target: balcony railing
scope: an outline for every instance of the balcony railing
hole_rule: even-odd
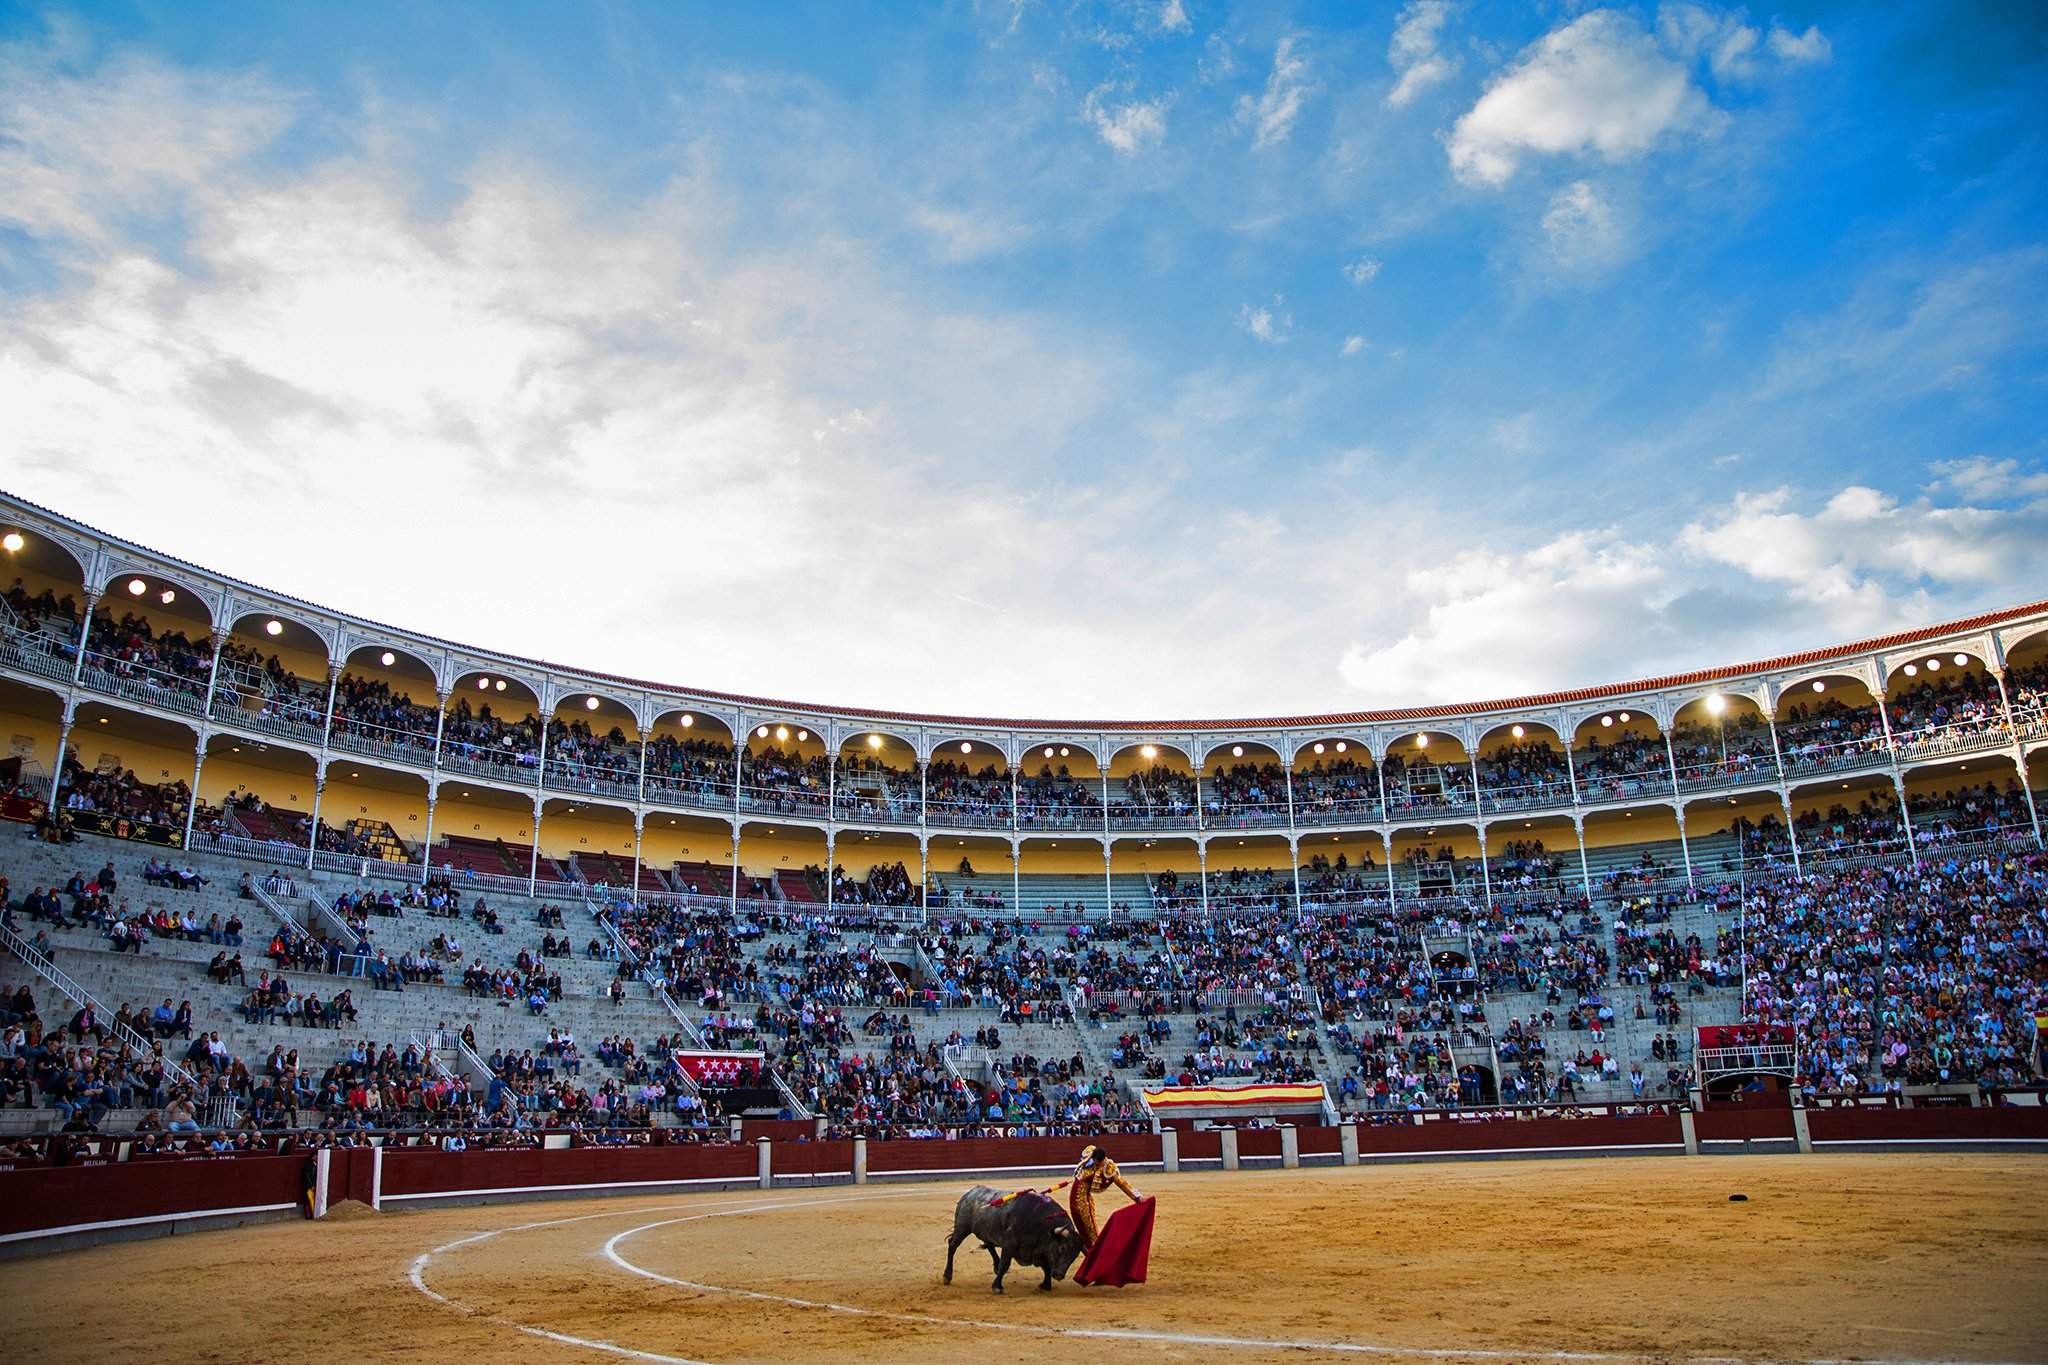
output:
[[[195,716],[202,715],[206,691],[205,680],[156,669],[149,666],[89,650],[85,657],[81,680],[94,690]]]

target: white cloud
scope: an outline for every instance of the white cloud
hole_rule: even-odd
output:
[[[1903,503],[1868,487],[1849,486],[1807,511],[1789,490],[1738,494],[1722,507],[1688,524],[1671,543],[1631,540],[1611,529],[1567,531],[1527,550],[1463,549],[1403,579],[1406,627],[1349,646],[1339,663],[1342,676],[1371,704],[1429,699],[1474,701],[1745,660],[1780,649],[1849,640],[2033,597],[2048,568],[2048,498],[2005,510],[1927,500]],[[1993,482],[2008,487],[2007,476],[1993,466]]]
[[[1739,81],[1753,79],[1757,73],[1757,53],[1761,35],[1740,16],[1695,3],[1667,3],[1658,10],[1658,33],[1666,47],[1685,62],[1704,60],[1717,79]]]
[[[1774,26],[1770,32],[1768,41],[1772,52],[1784,61],[1797,64],[1823,64],[1831,60],[1832,52],[1831,43],[1817,27],[1809,26],[1803,34],[1796,35],[1786,29]]]
[[[1439,46],[1442,32],[1451,8],[1448,0],[1412,0],[1400,13],[1389,47],[1388,60],[1399,79],[1383,100],[1388,107],[1398,109],[1405,107],[1425,91],[1449,78],[1457,70],[1457,63],[1444,55]]]
[[[1108,84],[1089,92],[1084,101],[1082,114],[1094,127],[1104,143],[1120,155],[1131,156],[1164,140],[1167,132],[1167,112],[1171,104],[1171,95],[1148,100],[1112,103],[1109,96],[1128,92],[1128,85]]]
[[[1586,14],[1535,43],[1492,80],[1474,107],[1458,119],[1447,144],[1451,166],[1459,180],[1495,188],[1508,182],[1526,155],[1598,156],[1612,163],[1639,159],[1669,137],[1710,132],[1722,118],[1683,66],[1667,57],[1633,17],[1600,9]]]
[[[1355,286],[1362,286],[1370,283],[1376,279],[1382,270],[1383,262],[1376,258],[1368,256],[1359,258],[1345,265],[1342,270],[1345,279]]]
[[[1272,67],[1262,93],[1256,97],[1249,95],[1241,96],[1236,107],[1239,125],[1252,127],[1254,134],[1253,147],[1260,149],[1287,140],[1311,89],[1308,59],[1297,53],[1295,36],[1282,36],[1276,46]]]
[[[1550,265],[1566,274],[1597,272],[1620,257],[1627,246],[1613,210],[1587,180],[1579,180],[1560,189],[1552,198],[1541,221]]]
[[[1292,331],[1294,319],[1286,307],[1284,296],[1276,294],[1270,304],[1257,306],[1250,304],[1242,305],[1237,315],[1236,325],[1264,344],[1281,344],[1287,341]]]
[[[941,205],[920,203],[910,207],[910,221],[932,239],[938,255],[947,260],[964,261],[1011,252],[1030,238],[1029,229],[1004,218]]]
[[[1931,467],[1936,477],[1930,487],[1939,490],[1948,490],[1966,499],[1979,502],[1999,502],[2011,499],[2048,497],[2048,471],[2036,469],[2023,472],[2016,458],[1997,460],[1981,454],[1955,460],[1937,462]]]
[[[1192,24],[1181,0],[1163,0],[1156,11],[1155,20],[1160,29],[1167,32],[1188,33],[1192,31]]]
[[[1340,356],[1344,358],[1352,358],[1362,354],[1370,345],[1362,335],[1351,335],[1346,337],[1340,348]]]

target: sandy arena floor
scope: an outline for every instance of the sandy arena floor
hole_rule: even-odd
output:
[[[990,1294],[988,1257],[966,1244],[952,1287],[939,1283],[952,1204],[968,1182],[505,1205],[267,1225],[0,1264],[11,1361],[556,1360],[897,1362],[1135,1360],[1486,1359],[1702,1360],[2048,1360],[2048,1222],[2040,1157],[1982,1156],[1783,1157],[1482,1163],[1140,1178],[1161,1201],[1150,1284],[1124,1290],[1034,1289],[1036,1275],[1014,1271],[1005,1297]]]

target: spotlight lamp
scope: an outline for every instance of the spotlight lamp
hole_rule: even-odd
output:
[[[144,580],[137,578],[129,581],[126,588],[132,596],[142,596],[147,590],[147,585]]]
[[[765,724],[756,729],[756,737],[764,739],[768,737],[770,730]]]
[[[502,679],[498,679],[493,681],[493,689],[499,692],[504,692],[507,688],[507,681]]]
[[[1704,703],[1706,710],[1711,714],[1718,716],[1724,713],[1727,707],[1727,701],[1720,693],[1708,695]]]
[[[264,629],[267,634],[273,637],[281,635],[284,627],[280,621],[273,619],[266,622]]]
[[[1817,694],[1823,694],[1826,690],[1826,683],[1821,680],[1815,680],[1811,685],[1812,691]]]
[[[386,650],[380,654],[380,663],[384,666],[389,667],[395,664],[396,660],[396,655],[391,651]]]
[[[775,732],[775,736],[778,741],[784,741],[788,740],[790,732],[786,726],[777,726]]]
[[[694,727],[694,715],[690,713],[684,713],[680,719],[681,726],[686,729]]]
[[[797,739],[800,741],[807,741],[809,738],[809,733],[807,729],[799,729],[797,733]]]
[[[1512,727],[1511,731],[1512,737],[1518,740],[1524,738],[1526,732],[1524,725],[1517,724]]]
[[[870,734],[867,739],[868,748],[879,750],[883,744],[883,738],[878,734]]]
[[[159,597],[160,602],[166,605],[172,604],[176,599],[176,594],[174,590],[167,588],[160,592]]]
[[[1344,741],[1338,741],[1335,746],[1336,753],[1342,754],[1348,751],[1348,742]]]
[[[971,742],[963,741],[960,745],[960,752],[964,754],[970,754],[973,750],[973,746]]]
[[[586,697],[585,705],[586,709],[594,711],[599,708],[599,699],[595,696]]]
[[[1243,745],[1234,745],[1231,752],[1234,757],[1242,757],[1245,751]]]
[[[1046,746],[1043,751],[1043,756],[1048,759],[1055,757],[1055,749],[1051,746]]]
[[[25,547],[25,539],[19,531],[8,531],[0,540],[0,544],[9,553],[17,553]]]
[[[1156,759],[1158,751],[1156,746],[1149,744],[1141,746],[1141,755],[1148,760]]]

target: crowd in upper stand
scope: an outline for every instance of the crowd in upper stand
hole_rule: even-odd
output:
[[[950,819],[961,823],[1006,826],[1011,822],[1012,784],[1010,777],[990,764],[974,770],[949,758],[935,760],[927,765],[925,803],[929,816],[935,821]]]
[[[901,861],[892,864],[873,866],[865,878],[856,879],[848,875],[842,866],[834,866],[829,897],[834,904],[903,907],[918,904],[918,882]]]
[[[732,801],[734,756],[732,748],[723,741],[699,738],[679,739],[670,734],[657,734],[646,749],[646,789],[651,800],[667,793],[704,804],[725,805]]]
[[[1997,678],[1990,673],[1934,674],[1906,687],[1893,689],[1887,699],[1888,716],[1893,742],[1904,758],[1959,746],[1976,736],[2005,728],[2005,710]]]
[[[1019,777],[1017,821],[1019,827],[1078,828],[1101,828],[1103,821],[1102,804],[1098,779],[1076,779],[1063,763],[1056,771],[1046,763],[1037,774],[1024,774]]]
[[[1114,825],[1177,822],[1193,823],[1199,802],[1198,783],[1193,775],[1162,764],[1153,764],[1149,769],[1133,772],[1121,780],[1121,790],[1112,790],[1108,808],[1110,822]]]
[[[453,760],[486,767],[533,769],[539,765],[542,730],[539,719],[531,714],[511,722],[494,713],[488,700],[473,708],[466,696],[459,696],[447,710],[443,723],[441,753],[443,763]]]
[[[1566,757],[1546,739],[1526,738],[1503,744],[1478,758],[1481,795],[1490,809],[1502,809],[1541,805],[1570,804],[1573,795]]]
[[[627,738],[617,725],[600,734],[580,718],[566,723],[557,717],[548,722],[546,760],[550,783],[561,783],[586,790],[598,790],[605,786],[637,793],[640,763],[640,744]]]
[[[435,708],[415,702],[408,692],[395,691],[388,683],[344,672],[336,683],[333,719],[329,730],[331,743],[350,737],[417,753],[423,760],[433,753],[438,719]]]
[[[789,814],[822,815],[826,813],[829,781],[829,763],[823,755],[807,757],[795,752],[786,753],[772,745],[757,752],[748,752],[744,759],[743,804],[753,808]]]
[[[1714,784],[1724,779],[1740,781],[1755,777],[1776,778],[1770,727],[1758,712],[1728,717],[1713,725],[1687,721],[1673,727],[1671,738],[1680,786]]]
[[[1219,760],[1206,782],[1203,794],[1205,824],[1216,827],[1245,827],[1286,823],[1288,804],[1288,775],[1277,762],[1250,763],[1241,761],[1226,765]]]
[[[146,616],[125,612],[117,619],[104,608],[96,613],[87,632],[86,646],[89,665],[154,694],[180,693],[195,699],[204,697],[213,667],[213,650],[210,640],[194,641],[178,630],[155,631]]]
[[[1467,810],[1473,806],[1473,779],[1470,767],[1463,761],[1439,763],[1420,753],[1405,757],[1392,753],[1386,759],[1383,770],[1389,814],[1394,817],[1434,809]]]
[[[1789,708],[1785,717],[1776,723],[1784,771],[1789,778],[1864,762],[1866,756],[1884,751],[1884,722],[1873,705],[1851,707],[1830,696],[1816,702],[1798,701]]]
[[[1572,760],[1582,796],[1588,800],[1620,799],[1647,793],[1663,794],[1671,790],[1671,776],[1665,739],[1657,735],[1622,734],[1605,740],[1596,732],[1574,751]]]
[[[1308,767],[1292,774],[1293,800],[1297,824],[1322,821],[1379,819],[1382,808],[1378,773],[1370,762],[1341,757],[1326,761],[1318,756]]]

